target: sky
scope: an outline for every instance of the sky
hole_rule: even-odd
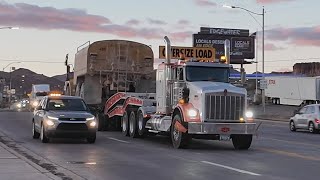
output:
[[[295,62],[320,62],[320,28],[319,11],[320,1],[316,0],[160,0],[47,0],[0,0],[0,70],[9,71],[10,67],[27,68],[40,74],[51,76],[66,73],[64,64],[65,56],[68,52],[70,62],[73,62],[77,47],[88,41],[93,41],[112,39],[122,39],[140,42],[151,46],[157,59],[160,46],[164,45],[163,37],[167,36],[171,39],[171,43],[176,46],[192,46],[192,34],[199,32],[201,26],[221,28],[248,29],[253,33],[257,31],[261,34],[262,16],[251,15],[240,9],[234,9],[222,8],[224,4],[242,7],[258,13],[262,13],[262,8],[265,7],[265,72],[278,71],[290,71]],[[260,36],[258,40],[257,58],[258,64],[258,71],[262,71],[262,49]],[[256,72],[256,64],[245,65],[246,73]],[[20,27],[18,30],[8,29],[1,29],[8,26]]]

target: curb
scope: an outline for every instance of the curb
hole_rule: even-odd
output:
[[[279,119],[265,118],[256,118],[254,119],[259,120],[272,121],[285,122],[289,122],[289,119]]]
[[[7,150],[14,155],[23,160],[29,164],[40,172],[47,176],[49,178],[55,180],[60,180],[62,179],[69,180],[78,179],[76,180],[87,179],[83,177],[82,177],[68,169],[65,168],[39,155],[25,147],[16,142],[1,131],[0,132],[0,146]],[[47,167],[42,167],[41,165],[48,165],[49,170],[45,168]],[[53,166],[56,170],[50,171]],[[42,163],[39,164],[35,163],[38,161]],[[8,145],[6,144],[8,141]],[[10,147],[11,145],[12,143],[12,147]],[[31,159],[27,158],[30,157]],[[36,162],[32,161],[35,160]]]
[[[60,180],[60,178],[59,178],[40,166],[36,164],[30,160],[16,152],[16,151],[12,149],[6,145],[4,143],[0,142],[0,146],[11,153],[12,154],[22,160],[26,162],[41,173],[45,175],[51,179],[56,180]]]

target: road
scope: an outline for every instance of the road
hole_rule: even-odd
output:
[[[160,136],[150,137],[143,139],[132,139],[128,137],[123,137],[120,132],[98,132],[96,144],[89,144],[81,140],[69,140],[57,139],[48,144],[43,144],[38,140],[31,139],[31,120],[32,114],[28,112],[0,112],[0,141],[41,166],[64,179],[77,179],[81,177],[85,179],[108,179],[112,180],[145,179],[161,180],[166,179],[196,179],[200,180],[211,179],[234,179],[243,180],[254,179],[277,180],[310,179],[319,175],[320,163],[319,145],[318,141],[320,134],[310,134],[306,132],[290,132],[287,123],[266,121],[262,121],[258,136],[255,136],[251,148],[247,151],[238,151],[234,150],[231,142],[224,142],[200,140],[194,140],[192,146],[188,149],[177,150],[172,148],[168,137]]]

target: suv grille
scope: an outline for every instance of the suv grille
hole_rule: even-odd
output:
[[[86,118],[59,118],[60,121],[86,121]]]
[[[205,119],[209,121],[216,120],[238,120],[242,117],[243,117],[245,106],[245,96],[240,94],[229,93],[228,95],[224,96],[223,93],[218,93],[214,94],[206,94],[205,99]]]
[[[82,123],[81,124],[77,123],[60,123],[57,128],[57,130],[78,130],[76,131],[80,130],[81,132],[81,130],[85,131],[89,129],[88,128],[86,124]]]

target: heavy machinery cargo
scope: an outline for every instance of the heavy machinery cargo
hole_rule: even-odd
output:
[[[303,77],[283,76],[272,76],[266,77],[267,83],[268,81],[268,86],[266,90],[265,89],[266,96],[274,104],[293,105],[298,106],[302,105],[307,104],[319,103],[320,97],[320,77]]]
[[[76,95],[81,96],[90,104],[98,104],[102,102],[100,98],[101,88],[105,81],[111,91],[115,94],[108,98],[106,102],[97,113],[96,117],[99,121],[99,128],[104,129],[120,123],[123,135],[135,138],[153,134],[169,134],[174,148],[182,148],[187,146],[193,138],[220,140],[232,140],[235,149],[248,149],[251,145],[252,137],[256,130],[252,117],[252,112],[247,111],[247,93],[244,88],[236,87],[229,83],[230,65],[226,63],[205,62],[196,60],[181,60],[173,63],[170,58],[171,52],[170,40],[165,36],[166,48],[166,62],[159,65],[156,74],[157,79],[152,78],[153,54],[151,49],[147,46],[139,43],[124,41],[104,41],[92,44],[77,53],[75,61],[74,86],[76,86]],[[105,48],[106,52],[100,56],[98,51]],[[156,79],[156,92],[154,94],[154,84]],[[73,92],[68,90],[68,83],[66,83],[66,91]]]
[[[73,78],[68,76],[64,89],[66,95],[73,95],[82,97],[89,106],[96,113],[101,115],[106,100],[117,92],[155,93],[155,72],[153,69],[154,57],[152,49],[147,45],[135,42],[123,40],[105,40],[92,43],[88,42],[78,47],[77,52],[75,56]],[[109,128],[119,128],[120,122],[114,124],[110,123],[100,122],[99,130],[111,127]],[[67,74],[70,74],[70,66],[68,63],[68,56],[66,60],[67,70]]]

